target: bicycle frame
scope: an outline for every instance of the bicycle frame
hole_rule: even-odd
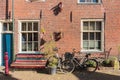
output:
[[[78,59],[74,57],[73,56],[72,61],[77,64],[81,67],[83,63],[84,65],[84,62],[88,60],[88,58],[84,56],[81,58],[79,59],[81,60],[76,60]]]

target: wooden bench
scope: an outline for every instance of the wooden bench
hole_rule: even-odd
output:
[[[47,59],[44,57],[44,54],[16,54],[16,58],[14,62],[10,65],[12,68],[45,68],[46,66]]]

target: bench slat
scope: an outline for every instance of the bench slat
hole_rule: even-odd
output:
[[[11,67],[18,68],[42,68],[46,66],[46,61],[47,63],[46,57],[45,59],[43,54],[18,54],[16,55],[16,59],[11,65]]]

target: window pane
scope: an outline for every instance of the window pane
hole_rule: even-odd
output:
[[[13,24],[11,23],[9,23],[9,31],[13,31]]]
[[[33,22],[35,21],[31,22],[23,22],[21,26],[21,31],[25,31],[23,32],[21,32],[22,42],[21,43],[22,47],[22,51],[38,51],[38,22]]]
[[[89,27],[88,22],[83,22],[83,30],[89,30]]]
[[[26,31],[26,23],[22,23],[22,31]]]
[[[83,47],[84,49],[88,49],[88,45],[89,45],[88,41],[83,41]]]
[[[32,41],[32,33],[28,33],[28,41]]]
[[[32,31],[32,23],[30,21],[28,24],[28,31]]]
[[[92,1],[98,3],[98,0],[94,0]]]
[[[88,40],[88,32],[83,32],[83,40]]]
[[[38,42],[34,42],[34,51],[38,51]]]
[[[85,2],[85,0],[80,0],[80,2]]]
[[[90,30],[95,30],[95,22],[90,22]]]
[[[94,40],[94,32],[90,32],[90,40]]]
[[[91,0],[86,0],[86,2],[91,2]]]
[[[32,51],[32,42],[29,42],[28,45],[28,51]]]
[[[4,23],[3,26],[3,31],[7,31],[7,23]]]
[[[38,22],[34,22],[34,26],[33,27],[34,31],[38,31]]]
[[[96,41],[95,43],[96,49],[101,49],[101,42],[100,41]]]
[[[27,34],[23,33],[22,34],[22,41],[26,41],[27,37]]]
[[[34,33],[34,41],[38,41],[38,33]]]
[[[100,21],[97,21],[96,24],[96,30],[101,30],[101,26],[102,26]]]
[[[96,32],[96,40],[101,40],[101,33],[100,32]]]
[[[91,40],[93,41],[90,41],[89,45],[90,43],[90,49],[94,49],[95,47],[95,41]]]
[[[26,43],[24,42],[22,42],[22,51],[26,51],[27,50],[26,47]]]

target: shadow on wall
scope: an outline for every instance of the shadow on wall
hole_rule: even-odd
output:
[[[57,5],[50,9],[53,10],[53,13],[56,17],[62,10],[62,2],[59,2]]]

